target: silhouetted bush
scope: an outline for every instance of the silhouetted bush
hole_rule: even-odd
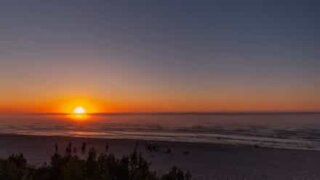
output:
[[[185,173],[176,167],[173,167],[169,173],[162,176],[161,180],[191,180],[191,174],[189,172]]]
[[[185,173],[174,166],[169,173],[162,176],[157,176],[155,172],[150,170],[150,164],[135,150],[128,156],[117,158],[112,154],[106,153],[97,154],[95,150],[91,148],[88,153],[86,158],[80,159],[77,155],[73,155],[71,150],[72,144],[69,144],[66,149],[66,155],[61,155],[56,152],[51,158],[50,164],[39,167],[33,167],[27,164],[26,160],[22,154],[18,155],[13,155],[6,159],[0,161],[0,179],[3,180],[191,180],[191,176],[190,173]]]
[[[11,180],[29,179],[31,178],[29,172],[30,174],[31,170],[27,165],[27,162],[25,158],[24,158],[22,154],[18,155],[12,155],[6,160],[0,160],[0,179]]]

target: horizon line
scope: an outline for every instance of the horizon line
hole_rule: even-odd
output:
[[[194,111],[182,111],[180,112],[109,112],[89,113],[86,114],[90,115],[185,115],[183,114],[188,115],[188,114],[193,115],[238,115],[245,114],[243,115],[258,114],[320,114],[320,111],[210,111],[206,112]],[[71,114],[73,113],[46,112],[40,113],[42,112],[0,112],[0,115],[66,115]]]

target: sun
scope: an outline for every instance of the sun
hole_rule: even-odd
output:
[[[77,115],[85,115],[86,113],[86,112],[85,108],[81,106],[78,106],[73,109],[73,113]]]
[[[67,119],[71,120],[80,121],[87,121],[91,120],[95,113],[100,112],[98,107],[95,102],[94,102],[87,100],[78,99],[74,99],[72,100],[66,100],[66,102],[60,106],[61,112],[62,113],[67,115]]]
[[[69,117],[74,120],[81,121],[87,120],[88,118],[88,114],[86,110],[83,106],[76,106],[78,107],[73,108],[73,110]]]
[[[74,114],[81,114],[79,115],[83,114],[86,114],[87,113],[85,108],[81,106],[78,106],[74,108],[73,111]]]

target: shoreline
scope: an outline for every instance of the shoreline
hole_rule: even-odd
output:
[[[258,148],[269,149],[290,150],[312,151],[319,151],[320,153],[320,149],[310,147],[306,146],[302,147],[295,147],[275,146],[269,146],[258,142],[250,144],[242,143],[235,143],[224,141],[216,141],[212,142],[202,141],[187,141],[174,139],[170,140],[152,139],[146,139],[132,138],[122,137],[118,138],[110,137],[111,138],[105,137],[100,137],[75,135],[71,136],[61,135],[46,135],[38,134],[40,135],[28,134],[16,134],[4,133],[0,133],[0,139],[4,136],[9,136],[7,137],[13,136],[38,137],[59,138],[71,138],[82,139],[101,140],[105,140],[105,141],[109,140],[130,141],[148,142],[161,143],[175,143],[192,144],[213,145],[226,146],[237,147]],[[220,139],[219,136],[225,136],[217,134],[217,139]],[[221,138],[227,140],[229,139],[227,138]]]

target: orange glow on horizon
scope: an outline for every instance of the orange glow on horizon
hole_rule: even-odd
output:
[[[72,99],[70,100],[62,100],[59,102],[56,103],[60,105],[57,105],[54,111],[56,111],[60,113],[71,114],[69,113],[75,114],[79,114],[77,115],[84,114],[88,114],[97,113],[101,112],[101,107],[97,105],[97,104],[90,100],[84,99]],[[58,106],[58,110],[57,108]]]
[[[170,98],[152,97],[147,97],[143,98],[139,97],[132,98],[126,97],[120,98],[116,96],[108,97],[72,96],[57,98],[39,100],[39,101],[22,101],[0,102],[0,113],[61,113],[69,115],[74,114],[76,108],[80,106],[84,109],[87,116],[91,114],[100,113],[123,113],[156,112],[277,112],[314,111],[320,111],[319,101],[316,99],[311,101],[307,98],[296,99],[283,96],[283,98],[276,96],[272,98],[255,95],[249,96],[240,96],[236,95],[230,96],[224,96],[220,96],[215,98],[209,97],[189,97],[188,99],[179,97]]]

